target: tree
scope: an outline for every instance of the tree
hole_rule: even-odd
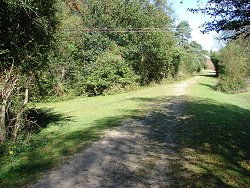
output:
[[[183,46],[186,44],[184,43],[188,43],[188,39],[192,38],[191,37],[191,29],[189,24],[188,21],[181,21],[178,25],[176,31],[176,35],[179,41],[179,45]]]
[[[54,18],[54,6],[55,0],[48,1],[34,0],[25,1],[15,0],[2,0],[0,6],[0,31],[1,35],[0,40],[0,102],[1,106],[0,113],[0,143],[4,141],[9,134],[16,140],[18,133],[21,128],[22,119],[26,104],[27,104],[29,91],[35,93],[34,89],[29,89],[39,84],[41,76],[46,69],[47,61],[47,55],[48,49],[52,49],[52,37],[54,30],[56,21]],[[23,94],[24,96],[24,101],[19,100]]]
[[[111,48],[112,44],[114,44],[121,48],[121,55],[131,66],[136,74],[140,76],[142,84],[146,84],[152,81],[159,81],[166,75],[167,67],[171,60],[169,53],[172,49],[173,43],[175,43],[174,38],[169,28],[171,29],[172,19],[168,14],[168,6],[165,0],[155,2],[145,0],[141,1],[135,0],[126,1],[122,0],[104,0],[100,2],[93,0],[85,0],[88,4],[83,15],[84,24],[86,28],[93,28],[92,30],[98,29],[96,32],[82,33],[83,38],[81,47],[84,52],[83,58],[88,67],[84,70],[90,70],[90,76],[92,68],[98,63],[95,61]],[[164,33],[160,31],[164,29]],[[161,29],[159,32],[157,28]],[[146,32],[142,31],[146,29]]]
[[[216,32],[225,31],[232,31],[231,35],[223,37],[225,38],[223,39],[233,38],[237,38],[238,36],[243,35],[249,37],[250,35],[250,4],[249,0],[236,0],[238,1],[232,0],[209,0],[206,5],[205,7],[193,8],[188,9],[193,12],[201,12],[214,18],[213,20],[204,24],[204,28],[203,32],[216,31]]]
[[[189,53],[193,54],[196,57],[192,60],[196,63],[196,71],[199,72],[205,67],[205,63],[206,57],[204,56],[208,55],[208,52],[207,51],[203,49],[201,45],[195,41],[191,41],[189,45]]]

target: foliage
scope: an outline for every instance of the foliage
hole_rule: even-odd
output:
[[[1,89],[1,129],[8,133],[0,136],[0,140],[1,142],[10,137],[11,137],[15,140],[24,123],[23,122],[23,115],[28,99],[28,92],[30,96],[35,98],[48,93],[51,88],[51,82],[47,82],[44,84],[42,79],[44,75],[48,75],[47,69],[48,65],[47,56],[48,58],[48,49],[53,49],[53,35],[56,23],[54,5],[55,1],[45,1],[35,0],[23,1],[11,0],[13,1],[2,0],[0,7],[0,29],[1,33],[0,44],[0,70],[1,76],[0,85],[4,85]],[[23,103],[21,97],[23,94],[25,90],[25,97]]]
[[[19,70],[21,77],[25,78],[29,77],[28,81],[33,80],[30,82],[26,82],[25,85],[31,88],[31,96],[43,95],[43,89],[39,90],[28,84],[35,83],[40,84],[40,79],[45,71],[41,71],[47,67],[48,67],[47,58],[47,50],[52,47],[53,34],[56,22],[54,15],[55,10],[53,6],[55,2],[54,0],[50,1],[41,1],[37,0],[23,1],[16,1],[18,0],[8,1],[4,0],[1,4],[0,9],[0,20],[1,23],[0,28],[1,32],[0,45],[0,51],[5,52],[0,54],[0,70],[2,73],[12,65]]]
[[[210,51],[210,56],[211,60],[214,65],[216,73],[216,77],[218,77],[220,73],[221,67],[220,69],[219,58],[219,53],[214,51]]]
[[[130,51],[125,53],[129,53],[130,57],[129,58],[133,63],[133,67],[135,71],[141,78],[140,82],[144,85],[154,81],[157,82],[161,81],[163,78],[167,78],[171,73],[172,59],[172,50],[174,46],[174,40],[172,35],[168,35],[160,33],[143,33],[139,38],[137,49],[131,53]]]
[[[137,77],[133,72],[129,66],[121,56],[110,53],[104,53],[103,55],[96,60],[95,65],[92,69],[90,74],[87,79],[85,84],[84,84],[86,88],[86,91],[90,96],[103,94],[105,91],[112,90],[112,88],[122,88],[126,86],[127,85],[131,84],[135,81]]]
[[[167,4],[163,4],[158,8],[146,1],[121,1],[117,0],[111,2],[109,1],[101,3],[97,3],[94,1],[89,1],[88,9],[90,13],[85,13],[84,18],[87,18],[86,22],[86,26],[90,28],[101,28],[125,30],[129,30],[129,28],[149,28],[149,33],[136,33],[127,31],[123,33],[109,32],[105,33],[92,33],[83,35],[92,40],[96,38],[94,45],[84,39],[83,42],[84,49],[87,53],[86,55],[92,59],[86,59],[90,64],[97,58],[99,54],[106,50],[108,50],[110,41],[113,41],[118,47],[122,48],[122,55],[126,62],[131,63],[130,65],[133,69],[141,78],[140,82],[143,84],[149,83],[152,81],[158,81],[164,77],[159,74],[164,74],[166,73],[161,73],[171,57],[166,55],[170,53],[173,42],[173,37],[170,32],[162,33],[154,33],[154,30],[159,27],[164,29],[171,26],[171,18],[165,12],[168,8]],[[106,10],[108,7],[109,11]],[[159,6],[158,2],[157,6]]]
[[[1,68],[10,67],[13,61],[23,72],[28,73],[35,68],[41,68],[41,66],[44,66],[42,58],[46,58],[45,53],[47,48],[51,47],[50,43],[52,38],[53,31],[56,21],[54,18],[54,11],[53,7],[55,0],[47,1],[31,0],[23,2],[23,1],[12,0],[12,1],[3,0],[0,7],[1,31],[1,36],[0,43],[1,51],[5,51],[7,53],[1,54]]]
[[[249,15],[250,4],[248,0],[240,0],[236,1],[228,0],[209,0],[206,4],[206,6],[195,9],[194,8],[190,9],[193,12],[201,12],[214,18],[213,21],[208,22],[204,24],[204,32],[215,31],[217,32],[222,31],[232,31],[231,35],[225,37],[228,38],[233,38],[244,35],[248,37],[249,37],[250,34],[249,29],[250,26]]]
[[[189,24],[188,21],[181,21],[177,26],[175,35],[177,36],[179,43],[179,45],[185,46],[188,42],[188,39],[192,38],[191,37],[191,29]]]
[[[214,52],[212,59],[217,67],[218,71],[217,70],[219,77],[218,89],[223,91],[226,92],[237,92],[237,91],[245,89],[247,86],[246,80],[249,76],[249,42],[244,37],[236,40],[230,41],[224,48],[220,50],[219,54],[217,56]]]

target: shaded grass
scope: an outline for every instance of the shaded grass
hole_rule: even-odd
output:
[[[192,187],[248,187],[250,183],[249,179],[250,175],[250,165],[249,161],[250,151],[249,145],[250,125],[250,110],[244,109],[234,105],[224,104],[218,103],[212,100],[200,100],[187,98],[184,104],[184,112],[182,115],[183,118],[178,121],[177,128],[177,134],[178,152],[181,159],[177,164],[177,173],[179,177],[177,185],[181,187],[191,186]]]
[[[179,158],[183,159],[177,163],[173,164],[178,178],[174,186],[179,187],[250,187],[250,149],[249,145],[250,131],[250,92],[238,94],[225,94],[214,90],[217,80],[210,77],[205,77],[197,81],[200,83],[193,86],[189,89],[189,94],[182,106],[182,114],[180,119],[176,120],[177,124],[177,138]]]
[[[239,106],[226,103],[222,103],[212,99],[207,99],[189,96],[175,97],[151,99],[139,98],[135,100],[141,100],[146,104],[155,104],[155,108],[151,109],[148,115],[142,118],[143,124],[150,127],[149,133],[145,135],[149,141],[159,146],[166,145],[167,153],[165,157],[170,159],[170,165],[173,172],[166,175],[171,176],[171,187],[249,187],[250,183],[250,149],[249,145],[250,127],[250,109],[246,109]],[[177,114],[180,109],[181,112],[178,116]],[[171,144],[175,144],[172,148]]]
[[[150,141],[159,145],[167,145],[166,149],[171,148],[171,144],[175,143],[171,150],[167,152],[166,157],[170,159],[170,165],[172,168],[172,173],[166,175],[171,176],[171,187],[250,187],[250,149],[249,145],[250,131],[250,101],[249,99],[250,93],[234,94],[225,94],[215,91],[212,86],[216,85],[216,81],[212,76],[199,78],[199,83],[191,87],[187,96],[176,97],[148,98],[135,98],[136,101],[140,100],[146,104],[151,106],[155,106],[149,113],[143,122],[145,126],[150,126],[151,130],[146,136]]]

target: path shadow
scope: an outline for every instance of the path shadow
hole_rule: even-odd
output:
[[[118,116],[105,118],[95,121],[93,125],[83,131],[76,131],[63,135],[59,142],[52,146],[57,148],[57,152],[66,156],[76,152],[71,150],[70,143],[79,144],[79,151],[84,148],[87,144],[100,138],[104,130],[110,129],[122,124],[124,125],[115,129],[121,133],[120,136],[106,136],[101,140],[105,143],[98,145],[96,150],[86,150],[80,154],[80,158],[75,158],[67,165],[60,170],[58,177],[50,176],[45,178],[37,187],[52,187],[62,182],[67,181],[71,187],[87,184],[83,178],[90,168],[94,181],[91,187],[151,187],[154,183],[158,186],[177,187],[246,187],[249,183],[249,172],[247,165],[250,153],[249,143],[250,127],[250,111],[234,105],[226,104],[219,104],[212,100],[196,99],[184,96],[178,97],[174,97],[148,98],[133,98],[132,101],[140,101],[147,107],[145,111],[135,110],[129,110]],[[13,169],[13,172],[28,176],[35,173],[39,177],[38,171],[43,172],[53,167],[58,163],[56,155],[50,154],[44,155],[43,153],[34,151],[23,164]],[[158,166],[153,162],[145,160],[149,156],[153,157],[164,156],[165,164],[157,171]],[[137,147],[140,140],[135,135],[142,134],[146,144],[142,147]],[[132,169],[129,163],[136,161],[137,168]],[[102,163],[96,169],[95,165],[98,163]],[[58,118],[54,118],[56,123]]]
[[[167,107],[163,105],[159,108],[153,111],[144,119],[143,124],[146,126],[150,126],[150,130],[146,136],[153,142],[160,144],[165,144],[169,147],[173,141],[177,144],[174,148],[176,152],[175,156],[177,160],[171,162],[172,167],[174,172],[172,176],[173,181],[171,186],[177,187],[248,187],[250,174],[248,165],[250,153],[249,143],[250,129],[250,110],[244,109],[234,105],[226,104],[218,104],[214,101],[210,100],[186,98],[185,100],[178,98],[172,98],[173,102],[182,100],[180,104],[171,104]],[[160,100],[149,99],[149,103],[158,103]],[[161,103],[169,103],[169,99],[165,100],[163,98]],[[175,115],[178,110],[182,111],[179,117]],[[168,132],[175,139],[168,137]],[[141,100],[145,103],[145,98]]]
[[[128,115],[122,116],[110,117],[98,120],[94,122],[94,125],[87,128],[83,131],[75,131],[70,134],[66,134],[60,138],[60,142],[57,142],[54,146],[61,155],[66,157],[73,154],[77,152],[72,150],[67,144],[71,142],[79,146],[78,151],[79,152],[85,156],[79,161],[73,161],[68,169],[63,169],[59,173],[58,179],[50,178],[45,178],[45,182],[32,186],[33,187],[55,187],[57,186],[66,179],[73,179],[67,187],[74,187],[79,186],[79,182],[75,181],[82,181],[80,177],[82,172],[88,170],[97,160],[101,160],[102,156],[103,158],[108,157],[106,152],[103,153],[103,149],[106,151],[114,149],[107,145],[106,147],[94,152],[86,152],[86,154],[82,151],[83,147],[85,150],[87,146],[97,140],[103,135],[103,131],[119,126],[126,119],[135,118],[138,116],[134,114],[139,111],[131,111]],[[52,168],[58,163],[57,159],[52,155],[45,155],[40,152],[34,152],[29,155],[27,161],[18,168],[21,168],[16,171],[17,173],[26,174],[35,173],[39,175],[37,172],[43,172]],[[120,145],[120,140],[110,138],[109,140],[115,144]],[[105,172],[107,174],[108,170],[103,168],[101,172]],[[60,180],[61,177],[65,179]],[[123,168],[123,172],[126,170]],[[54,182],[56,179],[57,183]],[[126,147],[130,147],[129,145]],[[124,161],[126,160],[124,157]],[[59,161],[60,163],[63,161]],[[112,179],[112,177],[109,178]]]
[[[100,144],[100,149],[87,151],[81,158],[83,166],[79,166],[77,162],[67,167],[67,174],[66,181],[74,179],[74,181],[70,181],[72,187],[81,183],[84,172],[90,169],[96,171],[92,176],[94,180],[92,187],[149,187],[153,185],[172,187],[247,187],[249,174],[246,163],[249,159],[250,149],[248,146],[250,131],[250,111],[234,105],[224,104],[217,104],[216,101],[200,99],[195,99],[187,97],[163,97],[161,98],[134,98],[133,101],[141,101],[144,105],[148,106],[146,111],[126,111],[126,116],[113,117],[101,119],[95,122],[96,126],[84,132],[77,132],[65,138],[65,143],[67,139],[89,139],[94,137],[99,138],[98,131],[104,129],[114,127],[124,123],[126,124],[121,127],[115,129],[123,134],[117,137],[105,137],[104,140],[105,145]],[[157,170],[158,166],[154,163],[154,160],[158,161],[159,156],[164,156],[166,161],[165,166],[161,167]],[[143,148],[137,147],[141,139],[146,139]],[[52,178],[48,181],[46,185],[54,185],[56,180]],[[137,168],[131,169],[128,163],[136,163]],[[103,164],[96,167],[98,161],[103,161]],[[142,134],[143,138],[136,138],[137,134]],[[150,157],[154,156],[153,161],[145,160]],[[60,173],[65,174],[65,170]]]

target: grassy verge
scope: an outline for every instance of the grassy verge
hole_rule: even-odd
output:
[[[250,187],[250,164],[249,160],[250,152],[249,142],[250,132],[250,92],[239,94],[225,94],[215,91],[214,87],[216,83],[215,79],[211,77],[204,77],[199,80],[199,83],[190,88],[189,95],[185,99],[183,103],[183,113],[177,124],[177,130],[178,156],[180,160],[172,164],[175,172],[175,182],[172,186],[179,187]]]

